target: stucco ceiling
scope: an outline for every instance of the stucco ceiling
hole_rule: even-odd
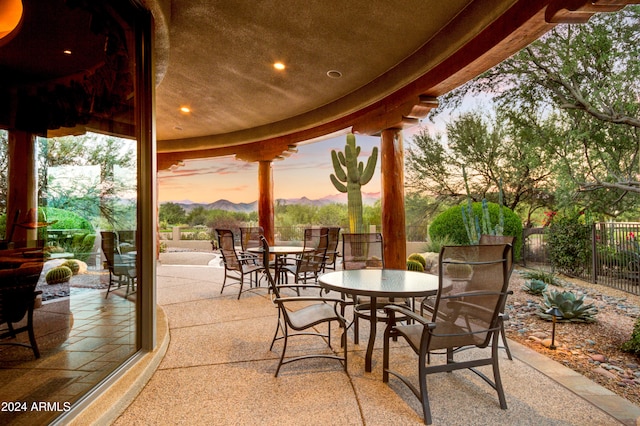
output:
[[[168,0],[148,3],[156,17],[159,48],[164,50],[157,87],[157,135],[160,152],[178,149],[195,150],[272,138],[330,122],[371,105],[414,81],[460,48],[514,4],[513,0],[476,1],[466,0],[435,1],[431,0],[372,1],[366,0],[304,2],[275,0],[248,2]],[[286,65],[285,71],[274,70],[273,64],[279,60]],[[190,114],[180,113],[181,106],[189,106]],[[340,72],[339,79],[328,76],[331,71]]]

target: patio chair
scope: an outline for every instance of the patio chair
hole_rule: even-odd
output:
[[[507,262],[507,281],[508,283],[515,265],[514,260],[514,249],[513,245],[516,237],[510,236],[497,236],[482,234],[478,243],[481,245],[496,244],[504,244],[508,245]],[[502,316],[500,335],[503,344],[500,348],[505,350],[509,360],[513,360],[508,344],[504,327],[504,322],[510,318],[506,312],[505,314],[506,297],[500,311],[501,318]],[[514,293],[511,290],[506,293],[510,295]]]
[[[322,268],[322,272],[326,272],[327,269],[332,270],[336,270],[336,263],[339,256],[337,249],[339,244],[339,240],[341,228],[339,227],[328,227],[328,241],[327,250],[324,262]]]
[[[390,318],[385,332],[383,354],[383,382],[389,382],[389,374],[396,376],[409,387],[422,404],[426,425],[432,422],[427,389],[427,375],[461,369],[470,369],[496,390],[501,408],[506,410],[507,406],[501,383],[498,360],[498,340],[502,319],[500,312],[507,294],[507,266],[508,250],[506,245],[475,245],[471,246],[444,246],[439,255],[439,289],[433,314],[429,319],[395,304],[384,307]],[[403,337],[418,356],[418,390],[408,378],[389,368],[390,340]],[[470,360],[459,362],[454,361],[454,352],[471,347],[484,349],[473,354]],[[429,354],[446,354],[446,364],[431,365]],[[415,323],[408,325],[397,325],[396,314],[412,318]],[[484,365],[492,365],[493,380],[475,368]],[[461,275],[465,275],[465,281],[457,280]],[[486,349],[490,344],[491,350],[487,357]]]
[[[310,248],[317,249],[321,241],[321,235],[328,233],[328,228],[321,227],[323,228],[305,228],[303,232],[303,248]],[[284,265],[295,265],[301,256],[298,254],[285,256],[281,259],[281,263],[284,267]]]
[[[343,264],[343,269],[347,270],[360,269],[384,269],[383,242],[383,236],[379,233],[343,233],[343,244],[342,248]],[[354,317],[353,323],[354,329],[354,343],[359,345],[359,319],[371,320],[371,309],[370,298],[359,296],[353,301]],[[391,303],[397,303],[410,308],[410,301],[405,299],[397,300],[399,299],[377,298],[375,309],[382,310],[385,306]],[[378,322],[387,322],[387,315],[381,311],[377,316]]]
[[[36,296],[43,292],[35,290],[37,285],[42,268],[42,264],[34,263],[32,264],[25,264],[18,268],[14,269],[0,270],[0,325],[6,325],[6,329],[0,330],[0,345],[12,345],[30,348],[33,352],[36,359],[40,358],[40,354],[35,337],[33,325],[33,315]],[[28,332],[29,344],[18,341],[6,341],[7,337],[15,339],[18,333]],[[26,324],[17,328],[13,325],[22,321],[26,314],[27,318]]]
[[[255,257],[256,263],[261,263],[263,258],[247,251],[251,248],[261,247],[261,242],[259,237],[264,234],[264,230],[262,226],[255,226],[253,227],[240,227],[240,241],[243,255],[249,257]]]
[[[500,244],[504,244],[508,245],[507,266],[507,281],[509,282],[514,266],[514,256],[513,243],[516,237],[510,236],[497,236],[482,234],[478,243],[481,245]],[[504,328],[504,321],[509,319],[508,315],[504,311],[506,306],[502,305],[500,314],[502,317],[500,336],[504,344],[499,348],[505,349],[509,361],[513,359],[508,345]],[[429,297],[423,299],[420,307],[421,315],[424,315],[424,311],[433,312],[435,297]],[[513,290],[506,293],[509,295],[513,294]],[[506,305],[506,297],[504,301]]]
[[[294,275],[295,283],[307,283],[309,279],[313,280],[314,284],[317,284],[318,275],[322,272],[322,268],[324,264],[327,250],[328,240],[328,228],[310,229],[305,229],[305,247],[313,247],[313,251],[304,252],[295,259],[295,264],[291,265],[284,265],[282,269],[285,273],[290,273]]]
[[[101,247],[106,259],[109,276],[109,282],[105,298],[107,298],[114,285],[118,290],[122,285],[126,284],[126,290],[125,297],[134,292],[136,286],[137,274],[135,260],[131,255],[123,255],[120,250],[119,238],[117,233],[112,231],[101,231]]]
[[[218,240],[218,246],[221,252],[225,269],[225,274],[220,294],[227,285],[227,278],[238,281],[240,288],[238,294],[238,300],[243,291],[245,276],[249,275],[249,289],[253,287],[251,276],[255,274],[255,282],[257,287],[259,281],[258,274],[266,269],[260,264],[256,264],[254,255],[247,256],[237,252],[234,243],[234,236],[232,231],[228,229],[216,229]]]
[[[316,358],[325,358],[338,360],[342,363],[345,373],[347,369],[347,349],[345,320],[339,311],[338,306],[342,303],[341,299],[317,297],[298,296],[286,297],[281,292],[286,289],[298,290],[305,285],[295,284],[287,284],[277,285],[274,280],[268,267],[265,273],[274,298],[272,302],[278,306],[278,323],[270,347],[271,351],[276,341],[283,340],[284,344],[278,365],[275,372],[277,378],[282,365],[305,359]],[[327,341],[329,348],[331,348],[331,324],[335,320],[343,330],[341,337],[342,356],[332,353],[316,353],[297,356],[284,360],[287,348],[288,338],[296,336],[317,336]],[[267,263],[269,259],[269,246],[265,238],[261,237],[263,248],[263,262]],[[316,325],[327,323],[328,330],[326,334],[315,331]]]

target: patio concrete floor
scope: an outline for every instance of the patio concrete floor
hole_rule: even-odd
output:
[[[360,346],[353,343],[353,329],[348,332],[348,373],[338,361],[322,359],[299,361],[282,367],[279,377],[273,377],[283,343],[277,342],[272,352],[269,347],[277,322],[277,312],[264,286],[245,293],[237,300],[237,286],[230,287],[220,294],[224,271],[215,259],[209,266],[192,264],[202,263],[202,257],[185,255],[181,260],[164,260],[157,270],[158,304],[166,315],[170,340],[167,351],[148,383],[129,406],[115,421],[115,425],[181,424],[252,425],[354,425],[423,424],[421,405],[405,385],[393,377],[388,385],[382,382],[382,333],[379,329],[371,374],[364,371],[364,352],[369,331],[365,321],[361,322]],[[469,371],[435,374],[427,377],[434,425],[586,425],[636,424],[640,408],[567,368],[514,342],[509,342],[515,359],[508,360],[504,351],[500,352],[500,368],[508,406],[508,410],[501,410],[494,390]],[[393,367],[415,377],[418,363],[410,348],[400,341],[392,347],[391,362]],[[290,339],[288,355],[330,349],[318,337]],[[340,330],[336,327],[332,334],[333,351],[340,351]],[[191,265],[173,265],[169,262],[191,263]],[[432,362],[443,362],[439,355]]]

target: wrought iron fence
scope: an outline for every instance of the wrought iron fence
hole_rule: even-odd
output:
[[[591,232],[591,254],[589,264],[583,266],[582,271],[577,278],[618,289],[635,294],[640,294],[640,242],[638,238],[640,231],[640,223],[600,222],[592,225]],[[549,258],[546,237],[546,228],[535,228],[525,230],[523,234],[522,262],[524,266],[549,270],[553,270],[553,265]]]

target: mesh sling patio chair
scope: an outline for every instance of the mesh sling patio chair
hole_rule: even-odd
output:
[[[134,291],[137,277],[135,260],[129,256],[123,255],[120,251],[119,239],[118,234],[112,231],[101,231],[101,247],[106,259],[109,276],[109,282],[105,298],[107,298],[114,285],[119,289],[124,283],[127,286],[125,296],[126,297]]]
[[[305,247],[313,247],[313,251],[304,252],[297,257],[294,264],[290,265],[286,265],[282,268],[284,272],[293,274],[296,283],[307,283],[309,279],[312,279],[314,284],[317,284],[318,275],[322,272],[322,268],[324,264],[327,250],[328,240],[328,228],[305,229]]]
[[[252,227],[240,227],[240,237],[241,247],[243,252],[247,252],[248,249],[252,248],[261,247],[260,235],[264,235],[264,230],[262,226],[254,226]]]
[[[507,406],[501,382],[498,360],[498,341],[502,319],[500,312],[507,294],[507,245],[475,245],[471,246],[446,246],[441,249],[439,260],[439,289],[432,317],[427,318],[399,306],[390,305],[385,308],[390,318],[385,332],[383,354],[383,382],[388,382],[390,373],[405,383],[422,403],[425,424],[432,424],[427,387],[427,375],[442,372],[449,372],[460,369],[470,369],[496,390],[501,408],[506,410]],[[419,389],[408,378],[389,368],[390,356],[390,339],[404,338],[418,357],[418,375]],[[469,347],[482,348],[465,361],[454,361],[454,354],[458,351]],[[429,356],[431,354],[446,354],[446,364],[431,365]],[[395,317],[396,313],[413,318],[414,323],[409,325],[397,325]],[[492,365],[493,381],[475,367]],[[487,357],[487,350],[490,345],[490,353]]]
[[[42,264],[36,263],[32,264],[25,264],[16,269],[0,270],[0,325],[6,325],[6,329],[0,329],[0,345],[10,345],[23,346],[31,349],[36,359],[40,358],[40,354],[35,337],[33,322],[34,307],[36,296],[43,292],[35,290],[37,285],[42,268]],[[16,339],[17,335],[27,331],[29,339],[29,344],[15,340],[7,341],[7,338]],[[21,322],[26,315],[27,320],[25,325],[18,327],[13,325]]]
[[[337,260],[339,256],[338,249],[341,227],[328,227],[328,241],[327,250],[324,263],[322,267],[322,272],[326,272],[326,270],[336,270],[336,266]]]
[[[504,244],[508,245],[507,262],[507,282],[509,282],[515,265],[514,260],[514,246],[515,237],[511,236],[497,236],[484,234],[480,236],[479,245]],[[500,336],[502,340],[503,346],[500,347],[505,350],[509,360],[513,360],[508,344],[504,327],[504,322],[510,318],[506,312],[505,314],[506,297],[501,308],[500,315],[502,316]],[[513,290],[506,293],[509,295],[513,294]]]
[[[240,227],[240,232],[241,254],[248,258],[253,258],[255,263],[261,265],[262,257],[255,254],[249,252],[248,250],[253,248],[261,247],[260,235],[264,235],[264,230],[262,226],[254,226],[252,227]]]
[[[383,238],[380,233],[343,233],[343,244],[342,248],[343,264],[343,270],[366,269],[384,269],[384,258],[383,253],[384,249]],[[353,307],[354,317],[353,321],[354,331],[354,343],[359,345],[359,319],[371,320],[371,309],[370,298],[359,296],[353,299]],[[410,307],[410,300],[402,299],[377,298],[375,309],[381,310],[377,316],[377,321],[382,322],[387,322],[387,316],[383,309],[385,305],[392,303],[399,304],[406,307]]]
[[[345,373],[347,368],[347,349],[345,320],[339,311],[338,305],[342,303],[341,299],[333,298],[298,296],[285,297],[281,291],[288,289],[299,291],[305,284],[276,284],[268,267],[265,272],[273,296],[273,302],[278,308],[278,323],[270,347],[271,351],[276,341],[283,340],[284,344],[278,365],[275,372],[277,378],[282,365],[309,358],[325,358],[338,360],[342,363]],[[335,320],[343,330],[341,337],[342,356],[333,353],[316,353],[297,356],[285,360],[285,355],[289,338],[296,336],[317,336],[327,341],[329,348],[331,348],[331,324]],[[267,263],[269,259],[269,246],[265,238],[261,237],[263,248],[263,262]],[[316,325],[327,323],[328,330],[326,334],[314,331]]]
[[[218,246],[222,255],[225,272],[222,288],[220,293],[222,293],[227,285],[227,279],[235,280],[239,285],[238,300],[243,291],[245,276],[249,275],[249,290],[254,286],[250,276],[255,275],[256,287],[258,282],[258,274],[266,269],[260,264],[256,264],[254,255],[246,256],[236,251],[234,234],[230,229],[216,229],[218,240]]]
[[[482,234],[478,243],[481,245],[494,244],[504,244],[508,245],[507,266],[507,281],[509,282],[514,266],[514,254],[513,243],[516,237],[510,236],[497,236]],[[502,319],[500,336],[503,342],[502,349],[505,349],[508,359],[512,360],[513,359],[508,345],[504,328],[504,321],[509,319],[507,314],[504,312],[505,308],[504,304],[501,308],[501,313]],[[429,297],[423,299],[420,306],[421,315],[424,315],[424,310],[433,313],[435,297]],[[508,291],[508,295],[513,294],[513,291]],[[506,297],[504,301],[506,305]]]
[[[322,234],[326,234],[328,228],[320,227],[322,228],[305,228],[303,232],[303,248],[310,248],[317,249],[320,243],[320,238]],[[295,254],[293,255],[287,255],[281,259],[282,265],[295,265],[301,256],[300,254]]]

